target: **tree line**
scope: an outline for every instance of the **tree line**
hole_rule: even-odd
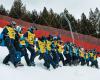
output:
[[[90,8],[89,15],[87,18],[84,12],[83,14],[82,12],[81,17],[80,19],[75,19],[75,18],[72,14],[71,15],[65,7],[64,11],[60,14],[58,14],[53,11],[53,9],[47,10],[47,9],[45,6],[42,12],[41,10],[39,14],[35,9],[31,12],[27,10],[26,11],[26,6],[23,4],[21,0],[15,0],[13,3],[13,4],[10,10],[6,10],[3,5],[0,5],[0,14],[3,15],[9,16],[13,18],[20,19],[21,19],[25,21],[38,24],[50,26],[61,29],[70,30],[69,27],[68,23],[65,18],[62,14],[65,14],[68,19],[70,22],[72,27],[72,31],[74,32],[81,33],[87,35],[96,36],[94,37],[100,38],[100,11],[97,7],[94,11],[91,9]]]

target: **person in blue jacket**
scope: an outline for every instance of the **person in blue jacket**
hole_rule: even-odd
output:
[[[78,65],[79,57],[79,49],[75,44],[73,47],[73,65]]]
[[[73,51],[73,49],[71,43],[69,43],[68,46],[68,63],[71,67],[72,63]]]

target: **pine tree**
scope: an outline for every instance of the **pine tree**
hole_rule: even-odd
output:
[[[81,28],[80,26],[81,30],[81,33],[85,34],[89,34],[88,27],[87,23],[88,25],[88,21],[85,14],[83,13],[82,12],[81,19]]]
[[[60,18],[61,16],[61,25],[65,28],[63,29],[70,30],[69,28],[69,24],[67,20],[66,22],[66,18],[68,19],[71,25],[72,31],[76,31],[76,28],[77,22],[74,17],[73,15],[72,17],[72,13],[71,15],[66,8],[65,8],[63,13],[61,14]],[[64,17],[64,15],[62,14],[65,14],[66,17]]]
[[[91,24],[92,29],[91,27],[92,31],[90,32],[92,32],[92,36],[96,36],[97,37],[100,33],[99,34],[100,30],[100,24],[99,26],[100,22],[100,12],[98,8],[96,8],[94,12],[91,10],[90,9],[89,15],[89,19],[92,25]]]
[[[48,15],[49,15],[47,10],[45,6],[42,13],[41,12],[41,17],[43,21],[43,24],[48,25]]]
[[[95,29],[96,33],[95,36],[99,38],[100,36],[100,12],[98,8],[96,8],[94,13],[96,14],[96,25]]]
[[[2,4],[1,6],[0,4],[0,14],[3,15],[8,15],[8,13]]]
[[[58,14],[54,13],[52,9],[50,9],[50,11],[48,13],[48,21],[49,25],[50,25],[56,28],[59,28],[59,18]]]
[[[63,13],[60,14],[61,20],[60,18],[61,22],[60,20],[61,24],[61,27],[62,25],[63,29],[69,30],[69,26],[68,23],[65,18],[63,14],[65,14],[68,19],[70,17],[68,16],[69,14],[68,10],[65,8]]]
[[[38,14],[36,10],[32,11],[31,17],[32,21],[32,22],[37,23],[38,23]]]
[[[20,18],[21,18],[23,14],[22,15],[22,10],[23,4],[21,0],[14,0],[14,2],[10,11],[9,16],[15,18],[19,19]]]

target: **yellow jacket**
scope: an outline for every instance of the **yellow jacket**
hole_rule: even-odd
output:
[[[93,57],[94,60],[98,60],[97,59],[96,53]]]
[[[8,27],[7,25],[6,29],[8,30],[8,33],[7,33],[9,37],[9,38],[14,39],[15,39],[15,34],[16,34],[14,29],[12,27]]]
[[[28,35],[27,40],[29,44],[33,45],[34,44],[35,34],[34,34],[29,31],[28,30]]]
[[[89,53],[91,58],[92,56],[93,58],[93,53],[92,52]]]
[[[38,41],[41,53],[45,53],[46,51],[46,43],[39,40],[40,41]]]
[[[58,44],[58,42],[56,41],[54,41],[55,46],[59,45]]]
[[[79,50],[80,54],[79,53],[80,57],[84,57],[84,52],[81,50]]]
[[[61,53],[64,51],[63,46],[63,45],[58,44],[58,52]]]
[[[50,52],[51,48],[51,42],[47,40],[46,45],[47,50],[49,50]]]
[[[85,56],[86,59],[90,58],[89,57],[89,53],[86,53]]]

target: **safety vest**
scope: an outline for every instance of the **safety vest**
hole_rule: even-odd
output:
[[[27,40],[29,44],[33,45],[34,42],[35,34],[34,34],[29,31],[28,30],[28,35]]]
[[[88,59],[89,58],[89,54],[87,52],[85,58]]]
[[[19,33],[20,39],[19,43],[22,45],[26,45],[25,40],[23,37],[23,36],[24,35]]]
[[[38,41],[39,43],[39,45],[41,53],[43,53],[43,55],[46,51],[46,43],[44,42]]]
[[[93,57],[94,62],[96,59],[97,61],[97,56],[95,54]]]
[[[80,53],[80,57],[84,57],[84,52],[80,50],[79,49]]]
[[[89,53],[91,58],[93,57],[93,53],[91,52]]]
[[[58,44],[58,42],[56,41],[54,41],[55,46],[59,45]]]
[[[47,50],[49,50],[50,52],[51,48],[51,42],[47,40],[46,46]]]
[[[58,51],[59,53],[63,53],[64,49],[63,50],[63,45],[58,44]]]
[[[11,27],[7,26],[6,28],[8,31],[8,33],[7,33],[9,37],[9,38],[14,39],[15,39],[15,34],[16,34],[14,29]]]

